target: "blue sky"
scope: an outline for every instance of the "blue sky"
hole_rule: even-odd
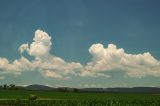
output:
[[[33,41],[35,31],[38,29],[45,31],[51,38],[52,43],[50,53],[54,56],[60,57],[62,59],[67,63],[75,62],[80,64],[84,67],[88,67],[87,63],[94,61],[94,53],[93,55],[89,52],[89,48],[94,44],[103,44],[104,48],[108,48],[108,44],[113,44],[117,46],[117,48],[123,48],[126,54],[142,54],[148,52],[157,60],[159,65],[160,55],[159,43],[160,41],[160,0],[121,0],[123,1],[115,0],[33,0],[16,0],[12,1],[6,0],[1,0],[0,3],[0,57],[5,58],[12,64],[13,60],[21,58],[23,56],[30,61],[37,57],[34,55],[29,55],[25,52],[21,55],[18,50],[21,45],[25,43],[31,44]],[[134,77],[126,77],[125,71],[118,71],[122,69],[112,69],[115,71],[109,71],[110,78],[103,77],[77,76],[72,74],[67,76],[71,78],[67,80],[60,79],[44,77],[42,73],[37,70],[33,71],[25,70],[19,75],[15,75],[9,72],[7,74],[1,73],[6,70],[4,68],[0,68],[0,79],[1,77],[0,83],[13,83],[21,85],[25,85],[37,83],[40,84],[44,84],[54,86],[86,87],[108,87],[131,86],[156,86],[160,87],[160,76],[150,75],[146,74],[146,75],[140,78]],[[154,70],[159,74],[160,70]],[[107,72],[103,70],[102,73],[109,73]],[[91,64],[94,66],[97,64]]]

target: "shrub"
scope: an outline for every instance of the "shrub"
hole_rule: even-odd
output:
[[[30,94],[29,99],[30,100],[36,100],[37,98],[37,96],[32,94]]]

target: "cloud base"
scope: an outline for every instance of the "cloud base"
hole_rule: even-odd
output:
[[[18,76],[19,74],[20,76],[23,71],[39,71],[41,75],[47,78],[64,79],[62,80],[70,79],[71,74],[72,75],[82,77],[107,77],[105,78],[111,77],[111,75],[106,73],[113,71],[120,71],[124,73],[129,77],[134,77],[139,78],[147,76],[151,76],[158,77],[160,76],[160,61],[156,59],[148,52],[141,54],[132,54],[126,53],[124,49],[123,48],[119,48],[114,44],[108,44],[107,48],[104,47],[104,45],[99,43],[91,45],[91,46],[88,51],[92,56],[92,60],[85,65],[81,65],[81,63],[77,62],[66,62],[65,60],[50,53],[51,48],[52,44],[51,40],[52,38],[45,32],[41,30],[36,30],[34,35],[33,42],[30,44],[26,43],[21,45],[20,44],[19,51],[22,55],[21,55],[20,59],[16,59],[12,62],[8,62],[10,61],[6,58],[4,58],[0,57],[0,73],[1,75],[8,74],[12,74]],[[32,60],[30,60],[23,56],[23,52],[26,52],[29,56],[33,56],[35,58]],[[1,79],[4,78],[5,77],[1,77]]]

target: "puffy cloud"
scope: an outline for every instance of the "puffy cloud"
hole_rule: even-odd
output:
[[[90,54],[94,57],[93,58],[91,62],[87,63],[87,64],[81,71],[81,76],[94,76],[98,74],[105,75],[107,74],[103,74],[112,71],[117,70],[125,72],[128,76],[133,77],[142,77],[147,75],[156,76],[160,76],[160,62],[157,60],[148,52],[141,54],[129,54],[125,53],[124,49],[120,48],[119,50],[116,45],[112,44],[109,44],[107,48],[103,48],[105,47],[101,44],[93,44],[89,49]]]
[[[4,58],[0,58],[0,72],[4,74],[11,73],[16,75],[20,75],[23,71],[35,71],[35,70],[39,71],[42,75],[43,76],[47,78],[65,79],[69,79],[68,75],[71,74],[75,74],[73,70],[75,70],[80,68],[83,66],[79,63],[71,62],[67,62],[61,58],[59,57],[57,57],[51,54],[50,53],[52,43],[51,40],[51,36],[49,36],[46,32],[39,30],[37,30],[33,39],[33,42],[30,44],[22,44],[19,48],[19,50],[21,54],[25,51],[29,54],[28,55],[35,57],[32,61],[31,61],[24,57],[23,56],[19,59],[14,60],[13,62],[9,62],[8,59]]]
[[[88,76],[91,77],[112,77],[108,73],[115,70],[117,71],[121,71],[130,77],[143,77],[148,75],[153,76],[160,76],[160,61],[157,60],[148,52],[141,54],[129,54],[125,52],[123,48],[117,48],[117,46],[113,44],[109,44],[107,48],[105,48],[102,44],[98,43],[99,44],[94,44],[89,48],[89,52],[93,57],[91,61],[89,62],[84,66],[83,67],[80,63],[72,62],[66,62],[65,60],[50,53],[51,47],[52,46],[51,37],[45,32],[41,30],[37,30],[34,35],[33,42],[30,43],[32,44],[22,44],[19,48],[19,50],[21,54],[25,51],[29,56],[33,56],[34,58],[32,61],[22,56],[21,55],[20,59],[16,59],[12,62],[11,62],[6,58],[1,58],[0,56],[0,74],[4,74],[11,73],[16,75],[20,75],[23,71],[38,71],[46,78],[66,79],[70,79],[71,74],[72,75],[78,75],[82,77]]]
[[[46,70],[43,72],[46,77],[55,78],[62,79],[64,77],[62,75],[57,73],[53,71],[47,70]]]
[[[21,58],[17,60],[18,59],[14,60],[11,64],[6,58],[0,58],[0,69],[1,73],[10,73],[17,74],[15,75],[21,74],[22,71],[26,70],[30,70],[32,68],[32,64],[29,60],[22,56]]]
[[[20,53],[22,53],[26,50],[28,53],[29,49],[29,45],[27,44],[22,44],[19,48]]]
[[[79,76],[84,77],[88,76],[91,77],[104,77],[108,78],[112,76],[108,75],[105,75],[107,74],[97,72],[95,71],[88,70],[84,69],[87,67],[85,67],[81,70],[81,74],[80,72]]]
[[[59,57],[51,56],[48,60],[44,60],[46,61],[39,59],[38,61],[37,59],[32,62],[36,69],[39,70],[42,75],[48,78],[66,79],[70,79],[69,78],[68,76],[72,74],[73,76],[75,73],[74,69],[75,70],[80,68],[83,66],[79,63],[78,63],[70,62],[72,63],[67,62],[60,58]]]
[[[49,52],[51,48],[52,43],[51,42],[51,38],[47,33],[40,30],[37,30],[35,33],[35,38],[34,36],[33,41],[30,45],[26,44],[22,44],[19,48],[19,50],[22,54],[25,50],[27,51],[29,55],[34,56],[37,58],[44,58],[49,55]]]
[[[57,57],[51,54],[50,53],[52,43],[51,40],[51,36],[49,36],[46,32],[39,30],[37,30],[33,39],[33,42],[30,44],[22,44],[19,48],[20,53],[23,53],[25,50],[28,54],[29,55],[35,57],[34,60],[30,61],[24,57],[23,56],[18,60],[14,60],[13,63],[9,63],[9,61],[8,60],[4,58],[0,59],[0,68],[1,70],[5,70],[4,72],[19,74],[21,74],[22,71],[26,71],[30,70],[32,71],[37,70],[45,77],[50,78],[65,79],[69,79],[68,75],[71,74],[75,74],[74,70],[81,68],[83,66],[79,63],[71,62],[67,62],[61,58],[59,57]]]
[[[44,75],[44,77],[50,78],[54,78],[58,79],[67,80],[71,78],[68,76],[66,77],[62,75],[64,74],[60,73],[54,71],[46,70],[44,71],[43,71],[42,75]]]
[[[40,57],[45,57],[49,55],[49,52],[52,44],[50,40],[51,40],[51,38],[47,33],[40,30],[38,30],[35,32],[35,36],[33,40],[35,41],[30,45],[29,54],[32,56],[39,57],[42,58]]]

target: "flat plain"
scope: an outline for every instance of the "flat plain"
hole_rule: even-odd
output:
[[[89,92],[85,93],[80,92],[76,93],[70,92],[64,92],[46,91],[36,91],[18,90],[0,90],[0,105],[4,105],[6,106],[10,105],[15,106],[160,106],[160,95],[148,93],[87,93]],[[32,95],[36,95],[38,99],[34,100],[29,100],[29,96]]]

